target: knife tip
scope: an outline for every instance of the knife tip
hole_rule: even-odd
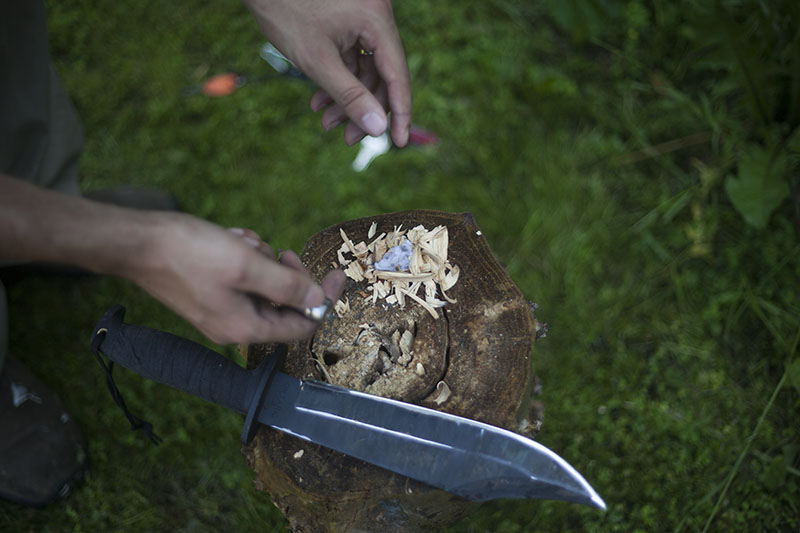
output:
[[[592,505],[597,508],[603,511],[607,511],[607,507],[603,499],[594,491],[592,492],[591,499]]]

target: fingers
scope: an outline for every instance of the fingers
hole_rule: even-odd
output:
[[[319,50],[322,57],[311,66],[307,74],[319,84],[342,108],[348,117],[357,124],[364,131],[374,136],[378,136],[386,130],[388,122],[386,114],[380,104],[374,96],[345,65],[338,51],[333,45]]]
[[[279,261],[282,265],[286,266],[293,269],[305,273],[309,273],[305,266],[302,262],[297,254],[291,250],[286,250],[281,253]]]
[[[318,324],[303,317],[302,315],[288,309],[279,310],[260,300],[254,300],[251,307],[252,311],[243,321],[242,336],[236,342],[254,343],[259,342],[288,342],[308,338],[316,331]]]
[[[344,288],[346,277],[343,271],[336,269],[327,273],[320,285],[326,298],[332,301],[336,301],[340,296]],[[297,254],[290,250],[282,252],[279,260],[281,264],[300,272],[308,273],[308,271],[301,261]]]
[[[241,273],[235,283],[235,288],[243,292],[249,293],[279,305],[284,305],[299,309],[318,306],[322,304],[325,296],[321,287],[315,283],[307,271],[289,267],[261,255],[248,258],[242,266]]]
[[[334,302],[340,297],[345,285],[346,277],[343,271],[337,269],[331,271],[326,274],[325,278],[321,281],[320,285],[326,298]],[[279,260],[280,264],[307,275],[308,271],[295,252],[288,250],[282,253]]]
[[[358,78],[365,87],[369,89],[383,108],[388,110],[388,95],[386,85],[379,76],[372,57],[367,55],[360,55]],[[321,120],[323,128],[327,131],[332,129],[347,121],[347,114],[342,107],[334,103],[324,112]],[[353,145],[360,141],[366,134],[355,122],[351,121],[345,125],[344,138],[346,144]],[[312,105],[321,105],[325,102],[331,103],[325,91],[318,91],[312,99]]]
[[[385,132],[389,123],[388,113],[392,115],[391,135],[395,145],[401,147],[407,145],[411,116],[410,75],[400,36],[395,23],[390,0],[295,1],[277,2],[262,0],[245,0],[264,32],[276,46],[323,89],[313,96],[310,103],[314,111],[320,111],[334,103],[340,107],[346,117],[365,133],[378,136]],[[383,106],[374,93],[374,88],[359,78],[362,73],[359,65],[361,49],[370,53],[377,76],[387,87],[387,103]],[[323,125],[329,129],[344,120],[336,112],[326,117]]]
[[[255,299],[254,304],[254,310],[257,317],[250,326],[250,334],[254,336],[249,342],[263,342],[268,341],[286,342],[310,337],[317,329],[318,323],[305,318],[293,310],[287,309],[278,309],[261,299]],[[326,296],[331,301],[339,300],[347,279],[341,270],[335,270],[328,273],[319,285]],[[296,272],[307,273],[306,269],[302,264],[298,256],[294,252],[288,251],[281,254],[280,264]]]
[[[258,234],[253,230],[245,228],[228,228],[228,231],[240,237],[250,246],[259,251],[268,257],[275,259],[275,254],[271,247],[266,242],[262,241]]]
[[[320,89],[315,92],[310,101],[310,106],[313,112],[317,112],[321,111],[329,105],[334,103],[333,99],[328,94],[324,89]]]
[[[293,311],[280,312],[272,308],[273,304],[298,309],[321,306],[326,296],[337,299],[343,286],[343,273],[335,272],[318,284],[313,279],[296,254],[286,251],[277,262],[274,251],[251,230],[236,227],[226,231],[214,225],[185,215],[166,214],[159,217],[159,231],[146,261],[129,276],[131,280],[186,319],[210,339],[218,343],[286,341],[308,337],[319,325]]]
[[[354,122],[350,122],[345,126],[344,137],[344,141],[351,146],[362,140],[366,135]],[[377,89],[373,91],[379,102],[385,107],[387,104],[387,94],[385,84],[379,80]]]
[[[336,269],[338,270],[333,270],[327,274],[320,284],[327,298],[332,302],[336,302],[341,296],[345,286],[347,279],[343,271]]]
[[[397,146],[401,147],[407,144],[411,118],[410,112],[397,111],[392,108],[388,90],[388,86],[379,73],[373,55],[360,55],[358,65],[358,70],[354,73],[362,86],[372,94],[383,110],[391,111],[391,135],[394,142]],[[321,89],[312,96],[310,104],[312,110],[320,111],[328,107],[323,114],[321,121],[322,126],[327,132],[347,122],[344,136],[345,141],[349,146],[359,141],[366,135],[365,131],[356,120],[347,121],[349,116],[348,110],[344,106],[337,104],[325,90]]]
[[[303,317],[296,312],[286,309],[276,309],[272,307],[261,307],[259,313],[265,324],[261,325],[264,329],[263,334],[268,335],[272,340],[283,341],[307,338],[314,334],[319,324]],[[327,298],[332,302],[337,301],[341,295],[347,279],[341,270],[335,270],[328,273],[321,283],[322,287]],[[332,308],[328,312],[334,312]]]
[[[364,55],[359,55],[355,64],[355,69],[350,70],[356,75],[359,81],[369,92],[374,94],[380,80],[372,56]],[[346,112],[342,106],[337,104],[328,108],[322,116],[322,124],[324,129],[329,130],[342,123],[348,118]],[[385,102],[379,102],[384,110],[385,108]]]
[[[334,45],[317,50],[319,57],[314,63],[306,67],[306,71],[324,90],[316,93],[311,99],[311,108],[317,112],[334,101],[339,106],[333,106],[323,117],[323,128],[330,129],[344,122],[346,116],[364,132],[376,137],[387,129],[388,121],[385,109],[392,114],[391,136],[395,144],[400,147],[407,145],[411,116],[410,76],[400,37],[390,12],[377,19],[372,19],[361,28],[356,42],[341,53]],[[379,79],[387,88],[387,103],[382,106],[374,92],[375,84]],[[362,48],[369,51],[369,56],[360,55]],[[357,67],[353,54],[358,54]]]
[[[365,48],[373,51],[375,64],[381,80],[386,84],[388,95],[388,106],[392,115],[391,136],[396,146],[402,147],[407,144],[411,120],[411,108],[410,75],[407,62],[400,37],[392,17],[384,21],[384,26],[378,33],[370,33],[360,36],[361,41]]]

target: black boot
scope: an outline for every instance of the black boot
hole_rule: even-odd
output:
[[[87,468],[87,463],[84,440],[75,422],[63,407],[58,396],[34,376],[13,357],[8,356],[0,373],[0,497],[23,505],[42,506],[66,496],[84,478]]]

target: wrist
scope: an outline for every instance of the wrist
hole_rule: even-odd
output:
[[[95,250],[94,259],[90,259],[92,264],[84,266],[98,273],[117,276],[139,284],[153,273],[162,270],[167,257],[165,251],[168,247],[164,242],[174,224],[171,219],[180,214],[158,211],[141,211],[130,209],[118,209],[113,207],[112,222]]]

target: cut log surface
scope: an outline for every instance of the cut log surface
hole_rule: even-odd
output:
[[[443,224],[449,232],[448,260],[462,271],[456,284],[446,292],[456,301],[438,309],[439,318],[435,318],[422,306],[407,298],[403,307],[379,298],[374,304],[366,281],[348,280],[342,300],[348,300],[350,309],[340,316],[330,311],[312,340],[290,344],[283,371],[300,378],[320,380],[378,395],[410,402],[488,423],[533,437],[541,423],[541,405],[531,400],[535,379],[531,372],[530,354],[538,327],[530,305],[492,253],[472,215],[427,211],[410,211],[357,219],[327,228],[309,239],[300,257],[317,281],[336,265],[343,232],[354,242],[367,241],[369,232],[388,233],[400,225],[407,230],[421,224],[428,230]],[[477,505],[448,493],[266,427],[261,427],[252,443],[243,450],[256,475],[256,488],[266,491],[288,519],[294,531],[314,532],[337,531],[425,531],[446,526],[464,516]],[[250,345],[244,351],[250,369],[272,353],[271,345]]]

